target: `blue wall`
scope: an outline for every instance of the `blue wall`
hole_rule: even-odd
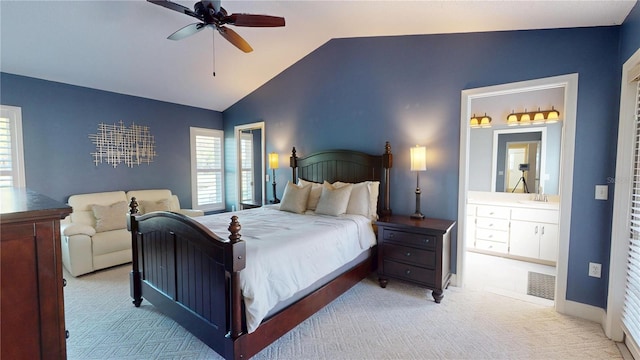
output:
[[[409,147],[419,144],[427,145],[429,170],[421,177],[422,212],[431,217],[457,219],[457,213],[461,90],[473,88],[579,72],[578,113],[574,188],[567,299],[602,307],[606,305],[607,279],[588,278],[586,269],[589,261],[603,263],[603,275],[608,271],[609,245],[612,203],[593,200],[594,184],[603,184],[614,172],[620,78],[619,47],[619,27],[590,28],[343,39],[330,41],[224,112],[224,124],[227,135],[234,125],[263,120],[266,124],[267,152],[276,151],[285,156],[294,144],[301,155],[328,148],[347,148],[381,154],[385,141],[390,140],[394,154],[394,167],[391,178],[392,211],[398,214],[412,214],[415,204],[415,176],[409,172]],[[277,176],[279,194],[290,177],[290,171],[280,171]]]
[[[189,126],[218,129],[222,129],[222,114],[218,112],[47,81],[4,73],[0,73],[0,104],[22,107],[22,117],[26,181],[27,187],[57,200],[65,202],[71,194],[106,191],[163,188],[171,189],[178,196],[183,207],[191,207],[190,152]],[[96,150],[88,135],[97,133],[99,123],[116,124],[122,120],[126,127],[133,124],[149,126],[151,134],[155,136],[157,156],[151,164],[129,168],[123,163],[114,168],[106,163],[96,166],[90,154]]]
[[[640,48],[640,2],[637,2],[632,10],[625,20],[622,26],[620,41],[621,47],[621,65]]]

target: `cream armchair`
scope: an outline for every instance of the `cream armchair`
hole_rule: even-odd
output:
[[[73,212],[61,222],[61,237],[62,259],[65,269],[73,276],[83,275],[97,270],[131,262],[132,258],[131,247],[131,236],[127,228],[127,220],[130,199],[135,196],[141,213],[161,210],[177,212],[189,216],[199,216],[204,214],[201,210],[181,209],[178,198],[168,190],[139,190],[126,192],[122,191],[71,195],[67,203],[73,208]]]

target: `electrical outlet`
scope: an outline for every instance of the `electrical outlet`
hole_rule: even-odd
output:
[[[601,264],[597,263],[594,263],[590,262],[589,264],[589,268],[588,275],[591,277],[601,278]]]

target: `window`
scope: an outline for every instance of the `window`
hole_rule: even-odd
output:
[[[254,162],[253,155],[253,134],[249,133],[241,132],[240,146],[241,162],[241,202],[254,202],[254,172],[253,167]]]
[[[223,130],[218,130],[190,127],[191,157],[192,197],[192,208],[208,211],[215,210],[221,210],[225,208],[224,199],[223,168]]]
[[[623,310],[622,319],[626,336],[625,341],[633,354],[638,354],[638,343],[640,339],[640,227],[640,81],[636,78],[637,88],[636,92],[635,111],[635,130],[633,168],[633,176],[631,185],[630,216],[628,246],[627,282]]]
[[[24,166],[23,143],[21,121],[21,108],[17,107],[0,105],[0,187],[26,187]]]

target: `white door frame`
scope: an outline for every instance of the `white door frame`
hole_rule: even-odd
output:
[[[560,224],[555,296],[555,310],[562,313],[573,313],[567,310],[566,289],[567,283],[568,257],[571,221],[571,204],[573,181],[574,155],[578,84],[578,73],[565,75],[486,87],[473,89],[463,90],[461,95],[460,140],[458,223],[457,265],[455,282],[456,286],[464,286],[464,271],[466,256],[466,239],[467,200],[469,176],[468,172],[469,152],[469,145],[471,109],[472,100],[480,98],[555,88],[564,88],[564,109],[561,152],[561,167],[559,193],[561,198],[560,207]]]
[[[635,105],[636,83],[630,84],[629,72],[633,66],[640,63],[640,48],[623,65],[622,75],[619,124],[615,179],[608,179],[614,184],[614,201],[611,242],[607,309],[604,329],[607,336],[613,340],[618,341],[623,341],[623,334],[621,317],[625,293],[627,266],[629,248],[628,243],[628,231],[630,216],[629,212],[631,199],[635,127]]]

